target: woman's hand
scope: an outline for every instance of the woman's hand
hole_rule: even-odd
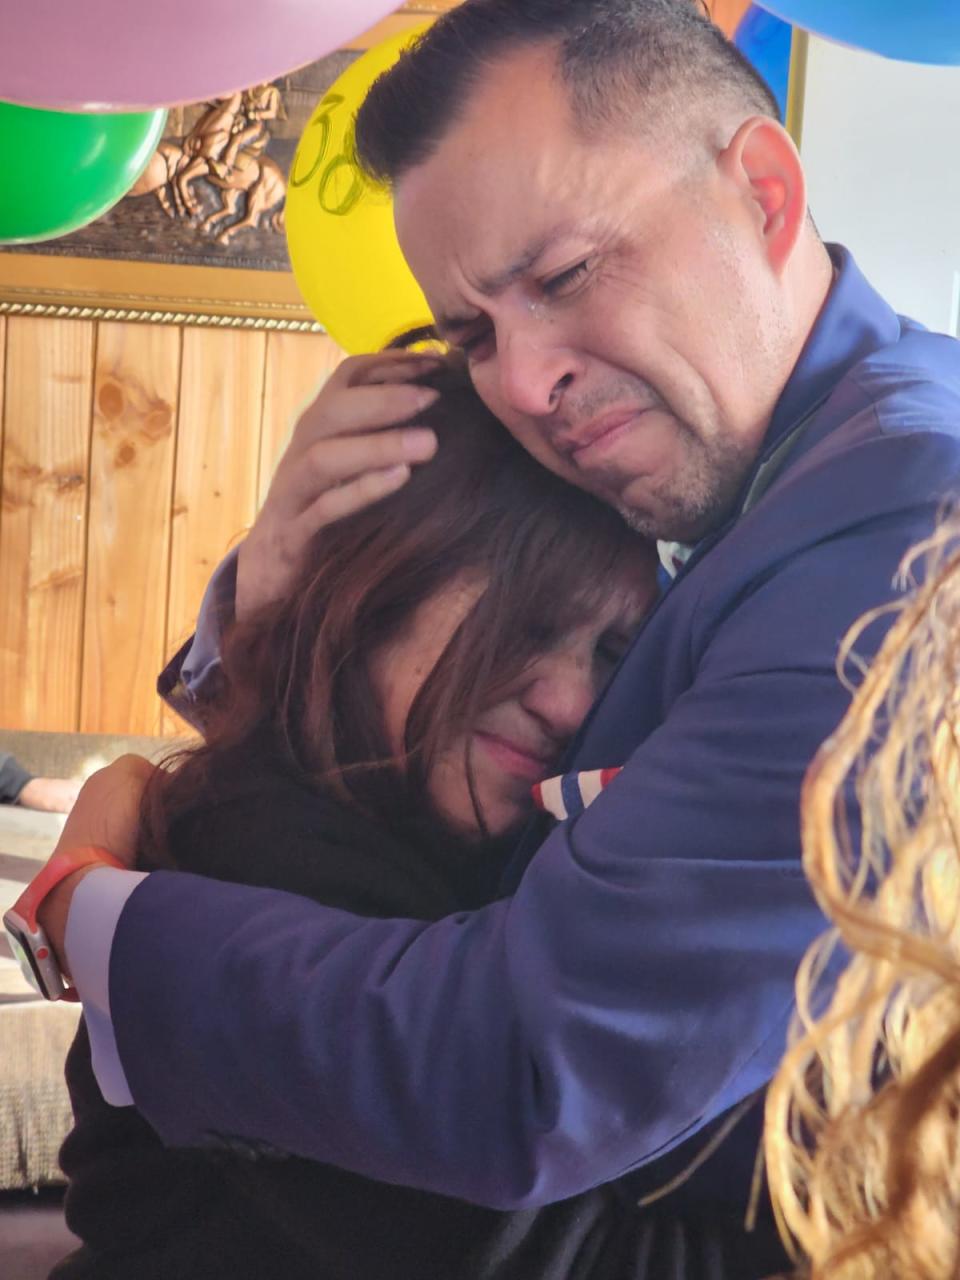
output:
[[[131,868],[135,864],[141,800],[147,784],[155,772],[155,767],[139,755],[126,754],[108,766],[95,772],[83,786],[64,825],[57,847],[63,849],[85,845],[94,845],[104,848]]]
[[[135,866],[140,808],[144,790],[156,769],[146,760],[134,755],[126,755],[94,774],[84,785],[66,821],[57,846],[57,850],[93,845],[104,848],[131,868]],[[64,946],[67,918],[73,893],[84,876],[97,868],[91,864],[65,878],[45,898],[38,913],[39,921],[56,953],[62,970],[67,973]]]
[[[438,356],[398,351],[348,358],[335,371],[297,423],[291,442],[278,466],[266,500],[239,553],[237,570],[236,615],[239,619],[285,595],[298,578],[313,536],[321,529],[379,500],[403,486],[409,477],[411,465],[428,461],[437,449],[434,432],[407,424],[437,399],[437,391],[411,384],[440,365]]]

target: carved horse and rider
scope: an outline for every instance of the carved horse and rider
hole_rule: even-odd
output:
[[[283,203],[287,189],[282,169],[264,152],[270,137],[265,121],[284,117],[279,91],[270,83],[235,93],[211,104],[181,143],[169,138],[161,142],[141,177],[128,194],[133,196],[155,194],[165,213],[171,217],[195,218],[201,213],[201,205],[190,185],[198,178],[206,179],[219,193],[220,205],[199,224],[202,231],[211,231],[216,223],[235,218],[221,227],[215,238],[224,245],[243,228],[257,226],[262,215],[270,214],[270,226],[277,231],[283,229]],[[246,201],[244,216],[236,217],[243,197]]]

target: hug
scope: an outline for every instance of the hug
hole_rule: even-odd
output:
[[[370,92],[356,119],[357,163],[392,193],[399,242],[433,312],[438,340],[351,358],[340,365],[302,416],[251,533],[215,572],[193,637],[161,676],[161,691],[203,731],[203,742],[157,770],[129,757],[91,780],[68,820],[59,850],[93,849],[63,871],[40,905],[40,922],[86,1014],[67,1066],[76,1124],[63,1149],[67,1221],[84,1243],[53,1272],[57,1279],[268,1276],[460,1280],[762,1280],[793,1268],[758,1164],[768,1087],[792,1041],[797,966],[828,925],[802,863],[801,791],[810,765],[852,705],[836,664],[842,639],[860,617],[879,611],[856,643],[862,664],[875,657],[893,617],[897,565],[931,534],[960,477],[960,345],[894,312],[843,246],[823,243],[809,210],[803,165],[767,84],[692,0],[468,0],[441,16]],[[813,1256],[801,1219],[815,1194],[806,1188],[788,1222]],[[854,803],[843,836],[855,848],[861,821]]]

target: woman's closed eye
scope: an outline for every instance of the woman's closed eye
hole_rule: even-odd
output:
[[[630,645],[630,637],[618,632],[614,633],[610,632],[600,637],[595,648],[595,659],[597,664],[611,671],[620,663]]]

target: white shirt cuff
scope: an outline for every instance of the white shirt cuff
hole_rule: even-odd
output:
[[[128,899],[148,873],[101,867],[86,875],[77,886],[70,904],[64,943],[68,968],[82,1001],[91,1047],[93,1070],[105,1100],[113,1106],[132,1105],[133,1099],[120,1061],[110,1014],[109,983],[110,954],[120,915]]]

